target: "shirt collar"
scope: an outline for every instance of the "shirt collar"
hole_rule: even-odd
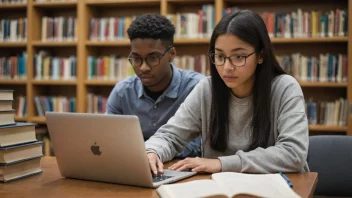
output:
[[[161,97],[164,96],[171,98],[177,98],[178,96],[179,89],[181,82],[181,75],[179,70],[172,62],[171,65],[173,73],[171,81],[169,85],[162,95],[161,96]],[[137,77],[138,78],[136,87],[138,96],[138,98],[141,98],[145,93],[143,85],[139,78]]]

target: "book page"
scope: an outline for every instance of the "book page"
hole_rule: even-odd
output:
[[[230,172],[226,173],[217,173],[212,175],[213,180],[226,191],[229,195],[233,196],[241,194],[245,194],[257,196],[262,197],[286,197],[299,198],[300,196],[295,193],[288,185],[285,181],[280,174],[253,174],[235,173]]]
[[[194,180],[196,181],[184,182],[186,183],[169,184],[163,185],[156,190],[161,198],[170,197],[175,198],[179,197],[186,198],[197,198],[201,197],[208,198],[226,198],[228,197],[216,183],[212,180]]]

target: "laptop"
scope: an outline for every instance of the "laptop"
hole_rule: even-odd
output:
[[[196,174],[195,172],[181,171],[173,171],[165,169],[163,175],[154,176],[150,169],[143,137],[138,117],[131,115],[110,115],[104,114],[72,113],[46,112],[46,120],[49,133],[57,161],[60,173],[63,177],[77,179],[129,185],[152,188],[156,188],[163,184],[171,183],[191,176]]]

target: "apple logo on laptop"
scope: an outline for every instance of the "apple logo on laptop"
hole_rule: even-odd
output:
[[[96,155],[100,156],[102,152],[99,150],[100,148],[98,145],[97,146],[95,141],[94,145],[91,146],[91,150],[94,155]]]

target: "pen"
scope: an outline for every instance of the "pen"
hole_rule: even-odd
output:
[[[290,187],[291,187],[292,189],[293,185],[287,177],[286,175],[281,172],[280,173],[280,174],[285,180],[289,186]]]

